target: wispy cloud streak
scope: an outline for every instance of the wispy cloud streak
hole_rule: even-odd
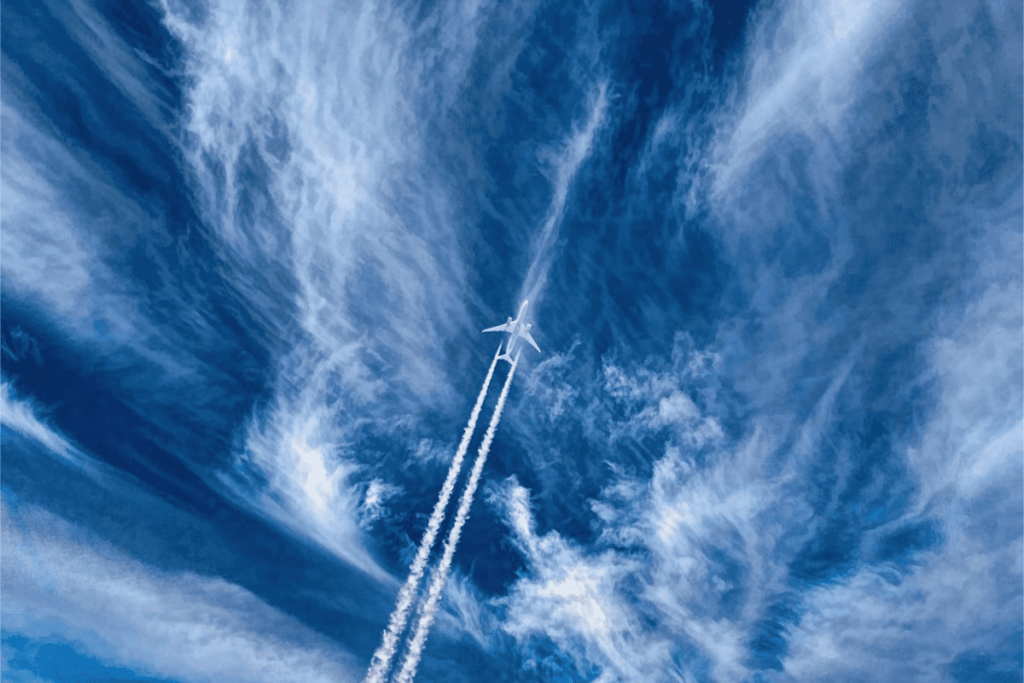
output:
[[[73,462],[80,462],[76,448],[63,437],[41,421],[30,403],[19,399],[10,383],[3,381],[0,385],[0,423],[20,433],[37,441],[45,446],[50,450]]]
[[[0,508],[3,556],[3,618],[5,631],[33,638],[60,638],[106,663],[132,668],[137,674],[199,683],[221,681],[353,681],[353,656],[332,641],[270,605],[245,588],[218,577],[164,571],[141,562],[46,510],[5,497]]]
[[[532,261],[517,300],[536,300],[544,287],[547,275],[555,255],[553,249],[564,214],[565,205],[572,182],[584,161],[588,158],[593,147],[595,137],[604,120],[607,107],[607,83],[601,83],[591,105],[590,114],[585,126],[569,138],[555,164],[554,192],[540,232],[534,244]]]
[[[741,115],[733,124],[720,124],[722,137],[715,141],[710,160],[716,172],[710,192],[716,200],[723,200],[742,183],[743,174],[750,172],[758,157],[775,145],[780,136],[796,131],[815,135],[822,129],[837,137],[845,137],[848,122],[845,118],[860,94],[859,81],[874,55],[873,51],[907,20],[907,3],[893,2],[841,3],[790,2],[765,5],[756,11],[748,47],[746,87],[748,91]]]
[[[410,683],[413,679],[424,648],[427,635],[436,614],[438,601],[444,588],[453,557],[464,525],[468,517],[468,513],[501,416],[519,359],[518,353],[509,372],[493,413],[468,481],[460,500],[456,516],[445,545],[443,555],[435,571],[427,596],[401,668],[395,679],[395,683]]]
[[[361,462],[357,440],[379,420],[381,431],[393,429],[395,412],[407,415],[457,398],[439,362],[443,342],[466,321],[463,270],[455,245],[447,187],[425,163],[424,90],[456,89],[479,23],[473,12],[459,12],[443,73],[420,58],[415,17],[379,5],[313,6],[285,12],[274,2],[228,0],[212,3],[201,22],[175,3],[163,3],[164,23],[186,48],[188,79],[185,158],[193,175],[196,199],[230,281],[268,330],[290,341],[273,351],[269,366],[271,399],[253,409],[240,450],[222,478],[230,495],[298,535],[309,538],[384,582],[387,578],[366,551],[358,520],[358,480],[379,464]],[[375,305],[383,294],[389,305]]]
[[[426,566],[429,555],[444,517],[446,508],[453,490],[481,411],[498,358],[498,352],[496,352],[475,403],[438,498],[406,581],[400,590],[396,607],[391,616],[380,646],[373,656],[371,667],[365,679],[367,683],[380,683],[386,676],[400,636],[405,628],[411,606],[416,594]]]
[[[895,3],[882,9],[797,2],[765,4],[752,15],[743,83],[704,120],[680,118],[680,129],[711,132],[680,177],[711,216],[690,214],[729,273],[710,342],[675,346],[671,360],[652,356],[649,367],[672,367],[670,372],[615,368],[636,349],[620,348],[604,356],[605,382],[593,381],[586,360],[543,365],[531,374],[529,430],[538,472],[578,451],[540,433],[568,432],[573,419],[588,438],[587,460],[608,462],[615,476],[597,499],[586,500],[597,519],[580,520],[601,535],[593,545],[573,537],[541,474],[536,515],[545,527],[566,531],[533,534],[527,513],[508,516],[528,566],[501,604],[504,628],[539,662],[555,645],[574,661],[598,666],[603,680],[852,680],[857,679],[936,680],[991,660],[994,671],[1019,673],[1019,636],[1000,644],[998,634],[1019,634],[1020,564],[1003,560],[1020,549],[1020,166],[1001,150],[1019,150],[1019,87],[994,93],[962,73],[1012,73],[999,58],[1020,35],[983,3],[952,13],[950,3]],[[596,282],[613,281],[635,311],[644,305],[621,272],[640,259],[611,257],[593,266]],[[718,359],[704,372],[691,372],[706,353]],[[688,184],[703,164],[712,177]],[[941,614],[963,616],[947,627]]]

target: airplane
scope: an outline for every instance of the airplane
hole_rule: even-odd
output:
[[[511,354],[520,338],[524,339],[539,352],[541,351],[529,332],[533,324],[524,324],[525,317],[528,309],[529,304],[528,300],[524,301],[515,320],[509,317],[507,323],[483,330],[484,333],[491,332],[506,332],[510,335],[505,347],[504,353],[498,357],[511,363],[513,362]]]

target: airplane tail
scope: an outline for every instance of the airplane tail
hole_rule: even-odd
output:
[[[500,352],[497,356],[499,360],[503,360],[511,364],[514,362],[509,350],[509,348],[511,345],[512,337],[510,336],[508,340],[504,344],[504,350]]]

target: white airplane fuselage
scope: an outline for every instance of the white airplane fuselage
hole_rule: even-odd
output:
[[[510,356],[516,347],[520,337],[518,332],[521,327],[525,327],[525,315],[528,309],[529,301],[524,301],[515,320],[509,318],[508,323],[512,328],[508,330],[509,336],[506,342],[504,356]]]

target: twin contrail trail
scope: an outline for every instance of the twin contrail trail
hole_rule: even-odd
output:
[[[381,644],[374,654],[371,665],[364,683],[382,683],[390,668],[391,660],[395,653],[398,640],[405,628],[411,606],[416,596],[429,556],[445,514],[446,507],[451,496],[487,393],[498,358],[498,352],[493,359],[450,467],[410,570],[409,576],[400,590],[395,609],[390,617],[388,626],[383,635]],[[511,370],[498,404],[497,413],[501,409],[512,374]],[[492,417],[487,439],[491,438],[496,420]]]
[[[425,602],[400,670],[395,679],[395,683],[411,683],[420,660],[428,632],[436,614],[438,601],[444,588],[454,553],[485,463],[515,372],[519,357],[517,353],[503,387],[489,424],[465,489],[462,494],[453,525],[445,543],[443,555],[432,577]]]

